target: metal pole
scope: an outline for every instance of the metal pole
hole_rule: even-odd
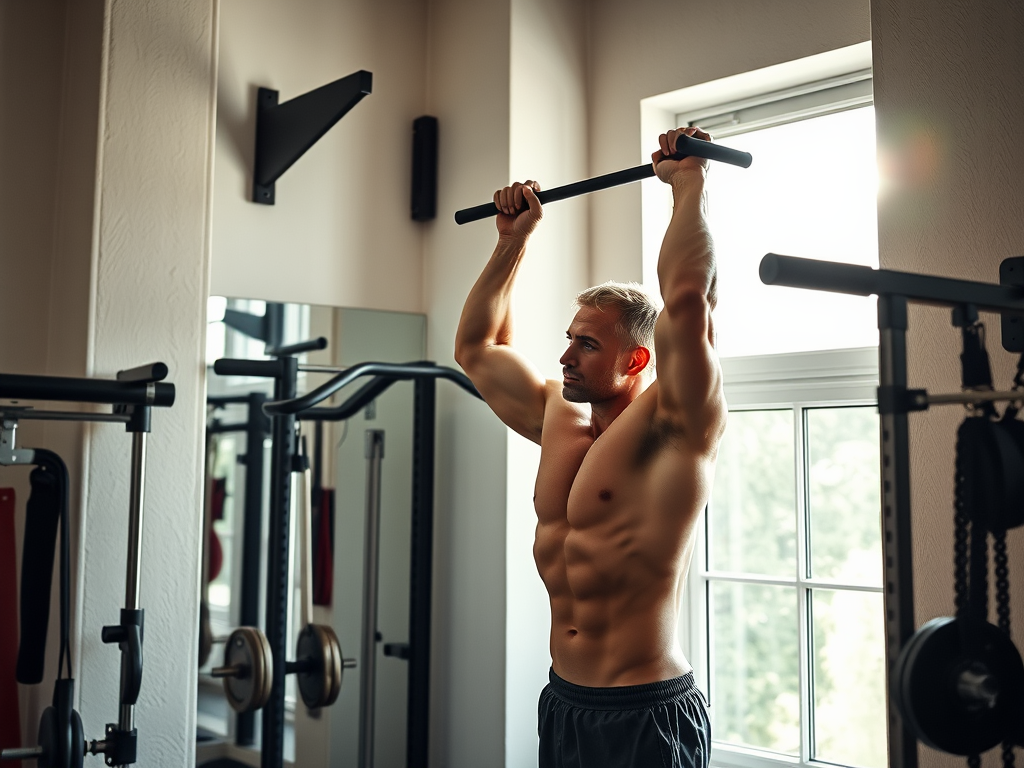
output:
[[[126,587],[125,610],[138,612],[141,574],[141,542],[143,521],[147,433],[143,431],[132,432],[132,443],[129,512],[128,547],[126,569]],[[121,731],[130,733],[134,728],[134,704],[121,703],[120,708],[118,726]],[[124,688],[124,678],[127,669],[122,665],[122,691]]]
[[[246,432],[245,477],[243,523],[243,549],[241,561],[239,625],[244,626],[259,626],[259,582],[261,571],[263,479],[264,475],[264,441],[270,431],[269,419],[262,411],[262,405],[268,399],[264,393],[255,392],[248,395],[248,416]],[[235,741],[238,746],[252,746],[255,742],[255,712],[245,712],[236,714]]]
[[[261,768],[281,768],[284,758],[285,699],[285,665],[282,661],[288,658],[287,640],[290,533],[291,479],[295,417],[290,414],[273,419],[272,426],[273,445],[272,449],[266,607],[266,634],[273,658],[282,662],[273,664],[272,695],[263,710]],[[275,376],[274,399],[294,398],[296,393],[297,363],[295,358],[283,357],[276,361],[280,368]]]
[[[362,622],[363,629],[362,648],[363,661],[360,679],[360,703],[361,717],[359,743],[359,768],[372,768],[374,759],[375,715],[375,683],[378,607],[381,465],[384,454],[384,430],[366,430],[367,483],[366,490],[364,554],[364,584]]]
[[[436,395],[436,379],[424,377],[414,380],[413,497],[410,567],[408,704],[407,727],[407,768],[424,768],[428,765],[430,660],[433,532],[434,458]]]
[[[883,566],[887,678],[887,690],[892,691],[894,682],[894,666],[901,649],[914,633],[914,620],[910,488],[909,433],[907,409],[890,405],[905,402],[905,398],[884,395],[907,391],[906,333],[907,329],[907,298],[899,295],[880,295],[878,300],[879,356],[879,404],[881,431],[881,451]],[[888,729],[889,768],[917,768],[916,740],[899,715],[894,696],[888,697]]]

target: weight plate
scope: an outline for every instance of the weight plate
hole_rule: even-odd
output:
[[[336,635],[329,626],[312,624],[306,626],[301,632],[297,643],[296,658],[303,666],[296,674],[296,680],[302,700],[308,708],[313,709],[328,706],[335,701],[340,690],[341,672],[341,652]]]
[[[230,705],[236,712],[252,712],[264,706],[269,699],[273,681],[272,668],[272,659],[268,642],[261,631],[252,627],[240,627],[231,634],[225,646],[224,667],[238,667],[238,674],[223,679],[225,694]]]
[[[328,625],[320,625],[321,630],[323,631],[332,650],[332,672],[331,676],[332,684],[326,700],[323,706],[330,706],[336,701],[341,689],[343,674],[343,658],[340,643],[332,627]]]
[[[1014,645],[1001,630],[986,622],[973,624],[970,629],[975,639],[973,648],[964,648],[961,624],[953,618],[943,617],[930,621],[921,627],[902,652],[896,666],[897,705],[911,730],[926,745],[949,753],[967,756],[987,751],[1013,735],[1013,731],[1024,710],[1024,664]],[[965,671],[987,680],[989,700],[969,699],[960,694],[960,687]]]

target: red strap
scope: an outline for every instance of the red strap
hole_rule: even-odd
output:
[[[334,490],[328,488],[320,489],[318,501],[319,511],[319,522],[314,553],[313,603],[317,605],[328,606],[332,605],[333,575],[333,560],[331,531],[334,512]]]
[[[18,651],[18,623],[15,617],[10,620],[0,621],[0,714],[0,747],[5,748],[21,746],[18,688],[15,673]],[[0,488],[0,616],[18,617],[16,553],[16,539],[14,518],[15,506],[15,493],[13,488]]]
[[[226,478],[217,478],[213,480],[211,505],[212,517],[213,520],[221,520],[224,516],[224,510],[227,492]]]

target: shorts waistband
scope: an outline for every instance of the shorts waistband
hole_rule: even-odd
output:
[[[692,671],[680,677],[639,685],[607,687],[587,687],[574,684],[561,678],[551,669],[549,673],[550,691],[557,697],[570,705],[586,709],[620,710],[649,708],[679,699],[696,687]]]

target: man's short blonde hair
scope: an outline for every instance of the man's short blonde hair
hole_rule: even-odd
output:
[[[588,307],[603,311],[610,307],[621,314],[616,326],[616,331],[623,342],[633,347],[646,347],[654,358],[654,328],[659,311],[652,298],[640,284],[634,282],[622,283],[610,281],[578,293],[574,303],[577,308]]]

